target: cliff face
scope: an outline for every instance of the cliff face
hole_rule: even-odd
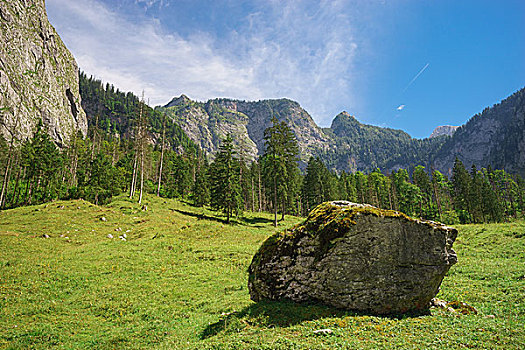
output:
[[[525,89],[521,89],[506,99],[490,108],[486,108],[482,113],[474,116],[464,125],[457,129],[453,136],[447,141],[433,157],[434,166],[444,173],[450,176],[456,156],[468,167],[475,164],[478,168],[490,166],[495,169],[504,169],[509,172],[525,175]]]
[[[72,134],[80,130],[84,135],[88,132],[86,116],[82,108],[79,92],[78,69],[75,60],[47,19],[44,0],[0,0],[0,132],[6,139],[11,139],[11,133],[18,139],[25,139],[32,136],[37,121],[41,118],[53,139],[59,146],[67,144]]]
[[[429,138],[433,138],[441,136],[452,136],[457,129],[458,128],[460,128],[458,126],[442,125],[444,126],[440,126],[436,127],[429,137]]]
[[[265,100],[254,102],[249,102],[226,99],[218,99],[210,100],[205,103],[195,102],[183,95],[174,99],[164,107],[158,108],[164,111],[179,124],[189,137],[203,149],[210,154],[214,154],[218,149],[220,142],[229,133],[233,135],[234,141],[242,151],[246,159],[253,160],[264,153],[264,130],[271,125],[271,119],[274,115],[279,120],[285,120],[296,136],[299,146],[302,159],[307,160],[309,156],[315,153],[318,148],[322,148],[328,139],[324,133],[315,123],[308,113],[297,103],[288,99],[270,100]]]

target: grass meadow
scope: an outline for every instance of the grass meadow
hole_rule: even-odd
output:
[[[301,305],[285,302],[254,303],[249,298],[247,268],[255,251],[274,230],[270,214],[246,213],[227,226],[215,212],[179,201],[146,196],[147,211],[122,195],[107,206],[97,206],[84,201],[59,201],[0,212],[0,349],[86,349],[433,349],[457,348],[496,349],[525,349],[525,221],[497,224],[458,226],[459,234],[454,246],[459,260],[444,279],[438,299],[465,302],[477,308],[478,314],[462,314],[440,309],[432,309],[426,315],[397,315],[382,317],[339,310],[315,304]],[[298,222],[300,218],[289,217],[276,229],[281,230]],[[315,334],[315,329],[332,329],[329,335]],[[126,240],[118,238],[125,233]]]

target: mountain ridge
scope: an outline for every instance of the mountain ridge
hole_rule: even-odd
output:
[[[516,106],[507,108],[506,113],[523,110],[525,89],[521,89],[498,104],[486,108],[481,115],[490,115],[487,120],[478,125],[483,125],[483,133],[493,133],[491,126],[497,129],[502,136],[494,138],[494,142],[489,140],[482,145],[473,141],[462,141],[465,136],[475,134],[473,130],[475,116],[459,127],[445,126],[437,127],[432,136],[422,139],[414,138],[403,130],[376,126],[362,123],[354,116],[344,110],[335,116],[329,128],[320,128],[307,111],[302,108],[298,102],[285,98],[254,101],[244,101],[226,98],[217,98],[202,102],[195,102],[185,95],[173,98],[167,105],[157,107],[181,126],[191,139],[209,153],[213,154],[218,149],[219,141],[231,132],[237,140],[237,145],[246,150],[244,156],[251,161],[264,153],[263,131],[268,127],[272,116],[289,124],[298,141],[303,166],[310,156],[320,156],[330,169],[337,171],[372,171],[378,168],[387,172],[403,168],[409,169],[419,165],[436,169],[450,176],[455,157],[462,159],[467,166],[474,164],[479,167],[487,167],[491,161],[499,168],[516,172],[521,174],[525,172],[525,142],[516,131],[523,123],[524,117],[520,114],[516,116],[501,116],[510,124],[502,132],[502,123],[498,122],[498,115],[502,113],[501,103],[507,106],[510,100]],[[503,155],[498,143],[505,142],[507,132],[516,134],[509,142],[521,145],[516,157],[510,155],[512,145],[507,145]],[[460,149],[468,144],[472,146],[466,154]],[[475,155],[482,151],[492,155],[483,157]],[[487,139],[476,134],[478,138]]]

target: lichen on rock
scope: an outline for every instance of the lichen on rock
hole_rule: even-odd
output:
[[[430,301],[437,293],[442,280],[451,265],[458,261],[452,245],[458,233],[455,229],[438,223],[414,219],[396,211],[379,209],[372,206],[341,201],[323,203],[315,208],[304,222],[288,230],[274,234],[265,241],[255,255],[249,268],[249,285],[250,295],[253,301],[287,299],[298,302],[319,302],[339,308],[363,311],[379,314],[398,313],[429,308]]]

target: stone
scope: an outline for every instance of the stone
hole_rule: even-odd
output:
[[[321,329],[313,331],[314,334],[319,335],[329,335],[333,333],[334,332],[330,329]]]
[[[378,209],[372,206],[340,201],[324,203],[315,208],[304,222],[290,229],[270,236],[262,245],[254,257],[249,268],[249,288],[251,299],[257,302],[264,300],[291,300],[297,302],[319,302],[338,308],[380,314],[402,313],[427,310],[449,268],[458,261],[452,246],[458,230],[435,222],[414,219],[396,211]]]
[[[50,238],[50,236],[46,234],[43,234],[42,237],[48,239],[46,238]]]
[[[105,217],[101,217],[100,220],[104,222],[108,221],[107,220]]]
[[[109,234],[108,233],[107,238],[112,239],[115,237],[111,234]]]

